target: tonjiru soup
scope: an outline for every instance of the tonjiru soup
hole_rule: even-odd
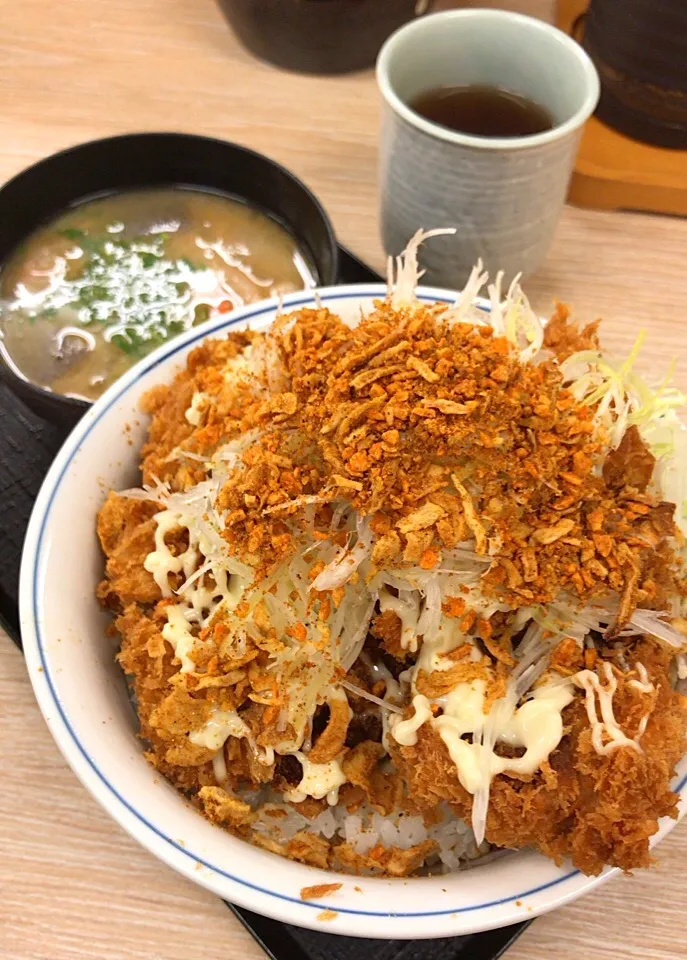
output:
[[[293,236],[281,225],[258,210],[230,197],[184,188],[163,188],[128,192],[96,199],[75,207],[38,229],[0,271],[0,346],[6,362],[23,378],[63,395],[94,400],[128,368],[161,343],[209,317],[213,311],[226,312],[254,301],[316,285],[315,276]]]

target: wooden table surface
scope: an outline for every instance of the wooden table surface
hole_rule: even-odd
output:
[[[240,49],[211,0],[0,0],[0,182],[46,154],[82,140],[134,130],[180,130],[225,137],[265,152],[287,165],[315,189],[328,209],[341,240],[379,269],[383,263],[377,228],[376,156],[378,104],[372,72],[327,79],[286,75],[256,61]],[[157,862],[123,833],[81,788],[59,754],[38,713],[19,652],[0,635],[0,957],[4,960],[192,960],[258,960],[262,952],[219,900]],[[605,316],[606,341],[619,349],[629,347],[640,324],[650,329],[643,365],[663,368],[674,354],[682,354],[682,330],[687,318],[687,221],[641,215],[600,213],[566,208],[549,259],[527,286],[536,307],[547,311],[554,296],[572,302],[582,319]],[[631,960],[673,960],[687,955],[683,931],[684,903],[687,898],[687,828],[683,824],[662,845],[654,871],[614,880],[582,901],[536,921],[508,954],[509,960]],[[553,15],[550,0],[523,0],[507,5],[548,19]],[[685,364],[678,368],[678,382],[687,387]]]

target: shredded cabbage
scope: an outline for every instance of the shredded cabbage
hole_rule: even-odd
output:
[[[229,628],[224,651],[245,649],[247,637],[262,641],[259,613],[264,608],[278,640],[269,656],[281,707],[277,726],[285,735],[276,752],[297,752],[308,737],[313,714],[337,684],[392,713],[401,714],[402,708],[363,690],[343,676],[361,655],[376,609],[394,609],[404,622],[401,644],[414,652],[423,640],[421,655],[429,663],[465,640],[454,620],[450,626],[441,609],[447,598],[469,593],[470,607],[488,619],[495,611],[511,612],[507,606],[481,596],[478,582],[493,561],[491,556],[476,555],[472,539],[442,553],[441,566],[431,570],[410,566],[372,571],[371,558],[375,538],[367,517],[360,516],[349,501],[311,495],[268,507],[266,513],[283,513],[283,522],[298,538],[298,548],[262,582],[255,583],[251,559],[231,556],[223,536],[225,514],[218,506],[218,495],[232,471],[243,469],[242,454],[260,438],[259,431],[252,431],[220,447],[210,459],[177,448],[172,455],[207,462],[208,478],[184,493],[173,493],[168,485],[153,477],[153,484],[121,495],[159,503],[163,512],[173,512],[189,535],[189,549],[196,559],[175,597],[188,623],[201,628],[220,618]],[[596,350],[578,351],[560,365],[563,380],[577,400],[593,407],[595,424],[607,435],[609,448],[617,448],[628,426],[636,425],[657,459],[654,481],[656,492],[677,504],[677,521],[687,533],[687,431],[676,414],[686,397],[669,385],[670,374],[653,389],[633,369],[645,335],[642,331],[626,361],[618,364]],[[474,794],[472,825],[478,845],[484,840],[490,792],[488,769],[499,730],[547,669],[551,653],[562,637],[571,637],[581,646],[591,643],[590,632],[605,633],[618,617],[620,598],[614,593],[583,607],[564,595],[547,607],[520,608],[509,622],[513,633],[525,629],[504,696],[495,703],[472,741],[478,746],[483,785]],[[491,284],[479,261],[454,304],[439,313],[444,322],[490,325],[498,335],[507,338],[523,363],[536,363],[550,355],[543,350],[544,330],[515,277],[504,297],[502,273]],[[418,265],[418,248],[425,239],[457,232],[450,228],[415,233],[403,255],[388,264],[388,301],[395,309],[415,307],[415,288],[423,274]],[[687,638],[669,621],[682,613],[678,600],[669,611],[635,610],[620,636],[646,632],[679,651],[687,650]],[[257,344],[248,361],[266,390],[280,390],[287,387],[274,343],[269,337]],[[343,546],[313,538],[308,531],[318,503],[332,504],[331,533],[342,534]],[[305,508],[306,527],[294,525],[291,511]],[[486,284],[490,303],[488,310],[474,303]],[[411,669],[399,680],[405,691],[413,683]],[[320,595],[336,591],[336,602],[325,603]],[[311,583],[309,574],[316,562],[321,570]],[[239,597],[250,613],[235,612]],[[481,656],[479,644],[472,644],[476,660]],[[682,652],[678,670],[687,673]],[[278,319],[282,331],[293,321]]]
[[[344,547],[340,548],[333,560],[325,567],[312,583],[312,589],[319,591],[332,590],[348,582],[364,561],[369,558],[371,552],[372,536],[369,526],[369,522],[365,520],[360,526],[360,530],[356,543],[352,548]]]
[[[532,309],[520,285],[518,275],[512,282],[504,299],[501,295],[503,274],[499,272],[493,284],[488,284],[488,273],[483,272],[481,259],[473,269],[463,290],[453,305],[442,314],[442,319],[449,323],[466,323],[492,326],[497,335],[506,337],[518,351],[520,360],[524,363],[535,361],[543,346],[544,330],[542,322]],[[491,306],[487,311],[474,302],[486,284]]]
[[[401,707],[386,700],[380,698],[362,689],[348,680],[339,681],[345,689],[393,713],[402,714],[403,711]]]
[[[656,456],[674,453],[676,433],[682,430],[682,425],[675,411],[687,402],[684,394],[669,385],[672,369],[654,389],[633,369],[647,332],[641,330],[627,360],[619,363],[595,350],[579,351],[568,358],[560,365],[564,381],[577,400],[591,406],[596,405],[594,422],[606,430],[611,448],[617,448],[628,426],[637,425],[642,437]]]
[[[402,254],[395,259],[395,272],[393,258],[389,257],[387,263],[387,275],[388,289],[391,305],[397,309],[417,304],[415,296],[416,287],[424,273],[418,266],[418,251],[421,244],[426,240],[436,236],[453,235],[457,232],[455,228],[438,228],[428,231],[418,230],[409,242]]]

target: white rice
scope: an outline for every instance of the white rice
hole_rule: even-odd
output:
[[[355,814],[349,814],[345,807],[334,807],[322,812],[312,822],[287,805],[279,803],[265,803],[258,811],[258,816],[253,825],[256,832],[266,834],[281,842],[286,842],[300,830],[320,835],[329,841],[339,838],[350,845],[355,852],[364,856],[374,847],[380,845],[386,848],[408,849],[429,839],[438,843],[438,853],[428,860],[427,865],[434,872],[448,873],[463,868],[489,851],[489,846],[485,843],[478,848],[472,830],[469,825],[455,816],[446,805],[441,805],[442,821],[427,827],[422,817],[401,813],[383,817],[367,805],[362,806]]]

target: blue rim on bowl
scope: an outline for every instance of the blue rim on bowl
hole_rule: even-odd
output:
[[[60,681],[52,667],[51,639],[47,635],[43,605],[51,513],[77,457],[104,417],[140,380],[163,363],[211,334],[220,334],[239,323],[257,320],[277,311],[278,303],[274,300],[249,307],[232,316],[216,318],[166,344],[132,368],[98,400],[63,445],[40,490],[26,536],[20,582],[21,627],[29,673],[41,710],[60,749],[82,782],[116,820],[144,846],[181,873],[227,899],[282,921],[322,930],[317,915],[324,909],[321,901],[301,900],[296,889],[291,893],[269,887],[227,870],[225,863],[215,862],[199,850],[180,843],[160,828],[118,789],[83,743],[60,695]],[[567,903],[618,873],[618,869],[608,868],[598,877],[586,877],[577,870],[557,867],[548,860],[547,881],[528,886],[524,881],[505,897],[489,897],[473,903],[450,902],[450,894],[438,892],[442,884],[448,887],[448,877],[438,878],[439,885],[431,887],[436,909],[385,911],[364,909],[364,898],[359,909],[328,902],[338,917],[326,930],[347,935],[405,939],[453,936],[506,925],[527,919]],[[386,290],[382,284],[332,288],[319,291],[320,302],[381,298]],[[418,297],[423,300],[453,302],[456,295],[446,291],[420,287]],[[315,304],[313,294],[291,294],[283,300],[286,308]],[[375,879],[375,885],[391,884],[393,891],[408,883],[434,884],[432,880],[393,881]],[[687,769],[684,760],[676,789],[684,792],[680,810],[683,815]],[[660,840],[675,824],[664,821],[654,841]],[[521,864],[523,855],[543,860],[535,854],[514,854],[507,859]],[[431,928],[416,923],[426,918],[434,920]],[[364,884],[368,878],[340,877]]]

